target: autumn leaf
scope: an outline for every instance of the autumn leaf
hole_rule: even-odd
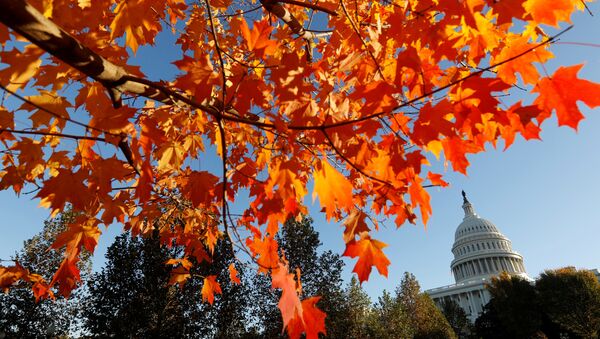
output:
[[[121,0],[114,9],[115,16],[113,20],[110,24],[111,34],[111,39],[119,37],[125,34],[125,39],[126,45],[130,47],[135,54],[140,45],[145,44],[149,42],[153,42],[155,36],[161,29],[160,24],[155,21],[149,19],[152,15],[152,10],[151,1],[143,0]]]
[[[382,249],[387,246],[385,243],[372,239],[368,233],[363,232],[359,241],[353,240],[346,244],[346,249],[343,255],[353,258],[358,257],[358,260],[352,272],[356,272],[361,283],[368,280],[372,267],[375,266],[379,273],[387,277],[388,271],[387,267],[389,266],[390,262],[383,252]]]
[[[355,239],[355,236],[363,232],[369,232],[370,230],[368,226],[365,221],[367,214],[360,210],[353,210],[351,214],[344,220],[343,224],[345,227],[343,239],[347,243]]]
[[[97,244],[101,232],[97,224],[97,219],[88,217],[81,215],[83,216],[77,216],[74,223],[68,225],[66,230],[58,235],[52,246],[52,248],[58,249],[64,246],[66,247],[67,259],[73,261],[77,256],[79,254],[82,247],[92,254]]]
[[[231,263],[228,267],[229,275],[231,282],[233,282],[235,284],[240,284],[241,282],[238,276],[238,273],[233,263]]]
[[[172,285],[177,284],[181,287],[184,287],[183,286],[191,276],[189,270],[182,266],[178,266],[171,270],[170,273],[169,284]]]
[[[318,195],[320,204],[325,209],[327,220],[331,219],[334,215],[337,208],[343,209],[350,211],[353,206],[352,192],[353,188],[352,184],[339,172],[330,165],[328,161],[324,160],[320,162],[322,169],[314,171],[314,184],[313,201]]]
[[[203,301],[207,301],[212,305],[214,301],[214,295],[217,294],[222,294],[221,288],[219,283],[218,283],[216,279],[217,277],[214,275],[210,275],[204,279],[203,287],[201,292],[202,294]]]
[[[251,31],[246,22],[247,21],[243,21],[241,27],[241,33],[245,40],[248,50],[254,51],[259,58],[265,58],[263,57],[274,53],[278,46],[278,42],[268,39],[273,27],[269,25],[268,20],[261,20],[254,23]]]
[[[78,256],[73,258],[65,258],[54,275],[52,280],[50,284],[52,286],[58,284],[59,288],[59,293],[65,297],[69,297],[72,291],[78,284],[81,280],[79,267],[78,269],[77,264],[79,260]]]
[[[210,205],[214,196],[215,188],[216,184],[219,180],[219,178],[212,174],[206,171],[193,171],[185,180],[183,187],[185,187],[185,197],[189,199],[195,207],[206,206]]]
[[[177,142],[171,142],[163,145],[157,152],[157,157],[160,158],[158,162],[158,170],[162,170],[177,169],[181,166],[184,158],[185,150],[181,144]]]
[[[257,263],[259,266],[259,271],[263,272],[267,272],[268,269],[276,268],[279,261],[278,248],[278,243],[271,237],[266,236],[264,239],[256,238],[252,239],[248,239],[247,244],[251,251],[252,251],[253,255],[258,256]]]
[[[17,281],[29,284],[37,297],[50,297],[56,287],[65,295],[80,284],[77,264],[83,248],[94,251],[100,234],[99,224],[120,223],[134,235],[145,236],[155,229],[164,246],[182,246],[182,257],[170,260],[171,283],[182,285],[191,277],[192,261],[212,267],[211,254],[223,234],[232,235],[233,246],[252,255],[259,273],[271,274],[274,287],[283,289],[279,306],[290,337],[324,335],[323,315],[316,307],[316,297],[300,302],[302,284],[299,270],[291,275],[284,256],[294,256],[295,247],[283,253],[275,237],[281,224],[309,213],[306,195],[309,189],[328,221],[343,222],[344,254],[357,260],[354,270],[362,281],[367,280],[374,265],[384,276],[390,263],[382,251],[386,244],[371,238],[367,218],[377,229],[377,220],[393,220],[397,227],[419,220],[426,222],[432,213],[428,186],[449,186],[433,169],[450,164],[454,172],[467,174],[469,155],[502,145],[508,148],[519,134],[526,140],[540,138],[542,122],[556,112],[559,124],[577,128],[582,118],[578,100],[592,108],[600,105],[600,85],[577,77],[581,66],[560,67],[551,77],[542,77],[549,69],[550,43],[557,39],[544,31],[546,24],[558,27],[586,5],[584,1],[560,0],[550,5],[543,0],[417,1],[398,3],[358,1],[344,9],[343,3],[330,0],[306,7],[274,1],[250,1],[260,5],[248,16],[231,0],[193,2],[182,0],[20,1],[0,0],[0,85],[5,86],[5,99],[0,104],[0,189],[12,189],[16,194],[33,190],[42,205],[54,215],[69,206],[80,216],[57,239],[54,246],[65,250],[65,258],[49,284],[34,273],[5,268],[0,275],[3,289]],[[219,286],[215,278],[205,277],[203,299],[213,302]],[[234,266],[228,268],[232,284],[240,280]],[[528,104],[504,99],[516,95]],[[152,77],[142,74],[140,59]],[[323,12],[319,20],[312,20],[314,12]]]
[[[533,20],[541,24],[548,24],[557,27],[559,21],[570,22],[570,16],[574,8],[583,9],[583,1],[577,0],[561,0],[553,1],[550,7],[547,2],[543,0],[528,0],[523,3],[523,7],[527,13],[531,14]]]
[[[296,284],[293,274],[288,273],[288,268],[280,262],[277,268],[273,270],[271,275],[273,288],[280,288],[282,292],[278,305],[282,315],[284,327],[285,328],[295,316],[302,318],[303,315],[302,310],[303,310],[302,305],[296,291]]]
[[[28,276],[29,272],[25,269],[17,262],[14,266],[7,267],[3,266],[0,266],[0,288],[5,294],[9,289],[10,287],[18,281]]]
[[[326,314],[316,306],[317,303],[322,297],[312,297],[302,301],[302,317],[298,316],[298,313],[290,322],[287,328],[287,332],[290,338],[300,338],[302,333],[305,333],[307,339],[315,338],[319,338],[319,333],[325,335],[327,334],[325,326],[325,322]]]
[[[411,206],[419,206],[421,213],[423,224],[427,224],[428,219],[432,212],[430,205],[430,197],[421,184],[422,180],[419,176],[415,176],[413,181],[410,185],[408,191],[410,195],[411,199]]]
[[[550,77],[543,78],[534,89],[533,91],[540,94],[534,103],[548,114],[543,117],[538,117],[538,120],[547,117],[554,110],[556,110],[559,126],[566,125],[576,130],[579,123],[584,117],[577,105],[577,101],[581,101],[591,108],[600,107],[600,84],[596,84],[586,80],[578,79],[577,74],[583,65],[577,65],[568,67],[561,67]]]

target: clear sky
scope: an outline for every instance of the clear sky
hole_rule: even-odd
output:
[[[453,283],[449,265],[453,258],[450,251],[454,238],[454,231],[463,218],[461,190],[465,190],[477,213],[495,224],[512,242],[513,248],[523,255],[528,274],[534,277],[545,269],[570,265],[582,268],[600,268],[600,108],[593,111],[586,109],[578,133],[566,127],[558,128],[555,118],[543,124],[542,140],[525,142],[519,138],[509,150],[489,148],[487,152],[468,157],[471,164],[467,176],[452,173],[450,167],[445,171],[443,163],[435,164],[436,168],[446,174],[445,179],[451,183],[451,187],[430,189],[433,214],[425,230],[422,224],[405,225],[397,231],[392,221],[374,237],[389,244],[385,252],[392,262],[387,280],[375,271],[363,286],[373,298],[380,296],[383,289],[393,290],[399,283],[404,270],[414,273],[424,289],[432,288]],[[43,222],[49,215],[47,210],[37,208],[38,202],[29,195],[15,196],[12,191],[0,191],[0,259],[7,259],[22,246],[22,242],[39,231]],[[586,64],[579,76],[600,83],[600,47],[584,46],[572,43],[600,44],[600,18],[579,12],[573,19],[574,27],[552,49],[558,57],[546,66],[551,74],[558,65]],[[342,230],[339,224],[327,224],[316,205],[310,210],[323,243],[323,249],[331,249],[341,254],[343,250]],[[153,63],[152,59],[141,51],[139,62],[153,79],[163,78],[173,70]],[[105,249],[121,229],[120,225],[112,225],[101,238],[95,260],[95,269],[102,265]],[[349,279],[355,260],[346,260],[345,280]],[[600,16],[600,4],[594,3],[589,6],[593,13]]]

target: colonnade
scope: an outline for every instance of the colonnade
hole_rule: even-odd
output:
[[[460,264],[452,266],[452,269],[455,279],[458,282],[473,276],[488,274],[497,274],[503,271],[510,273],[518,273],[525,272],[525,269],[522,260],[517,258],[511,257],[503,256],[501,257],[491,257],[472,259]]]

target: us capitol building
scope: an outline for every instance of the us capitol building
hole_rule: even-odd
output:
[[[455,279],[455,284],[432,289],[425,291],[438,306],[443,299],[451,299],[458,303],[473,323],[481,313],[484,306],[490,301],[490,295],[485,287],[485,283],[490,283],[492,277],[498,275],[502,272],[520,276],[528,280],[533,280],[527,276],[523,261],[523,257],[512,249],[511,241],[499,231],[493,223],[480,217],[476,214],[472,205],[467,199],[463,190],[463,197],[464,201],[462,207],[465,213],[464,219],[455,232],[455,241],[452,248],[454,259],[451,263],[451,269]]]

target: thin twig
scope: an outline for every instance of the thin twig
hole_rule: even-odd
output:
[[[225,66],[221,52],[221,50],[214,23],[212,14],[212,10],[210,5],[209,0],[204,0],[206,7],[209,19],[212,34],[215,45],[215,48],[219,59],[222,78],[222,89],[221,93],[222,95],[221,102],[225,104],[226,98],[226,94],[227,80],[225,72]]]
[[[357,35],[361,41],[367,52],[368,53],[375,64],[377,68],[377,70],[383,80],[385,80],[385,77],[379,63],[376,59],[369,46],[365,40],[363,38],[360,33],[360,32],[357,27],[353,20],[350,16],[343,1],[345,0],[340,0],[340,3],[343,11],[346,17],[349,21],[354,31]]]
[[[9,89],[2,84],[0,84],[0,88],[2,88],[5,92],[9,93],[17,98],[22,101],[34,107],[51,115],[55,117],[72,123],[90,130],[94,130],[105,134],[114,136],[118,136],[119,134],[110,132],[94,127],[85,124],[67,117],[65,117],[44,107],[39,105]]]
[[[92,140],[97,141],[108,142],[106,139],[98,137],[88,136],[84,136],[68,134],[59,133],[51,132],[31,131],[23,130],[14,130],[10,129],[0,128],[0,133],[3,132],[32,135],[53,136],[60,137],[69,138],[77,140]]]

